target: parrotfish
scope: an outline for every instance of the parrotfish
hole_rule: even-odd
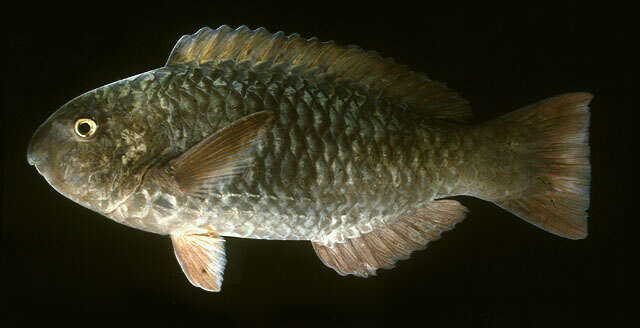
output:
[[[216,29],[203,28],[192,35],[185,35],[176,43],[165,66],[88,91],[63,105],[36,130],[28,146],[28,160],[55,190],[77,203],[125,226],[170,236],[178,262],[190,283],[208,291],[220,291],[226,262],[223,237],[275,240],[309,240],[321,261],[341,275],[373,276],[379,268],[389,269],[466,218],[467,209],[451,196],[466,195],[489,201],[536,226],[561,237],[580,239],[587,237],[590,177],[588,134],[590,93],[569,93],[549,98],[485,122],[473,123],[469,102],[448,87],[377,54],[360,48],[259,29],[220,27]]]

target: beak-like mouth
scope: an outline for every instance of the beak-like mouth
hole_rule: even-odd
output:
[[[35,166],[38,163],[39,159],[34,156],[33,156],[31,152],[28,152],[27,156],[27,160],[28,162],[31,166]]]
[[[32,150],[33,138],[32,138],[29,143],[27,154],[27,160],[30,165],[34,166],[37,162],[38,161]]]
[[[36,130],[28,145],[27,152],[27,160],[30,165],[35,165],[40,162],[46,159],[48,153],[45,148],[46,140],[50,126],[47,121]]]

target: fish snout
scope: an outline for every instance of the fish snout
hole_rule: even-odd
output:
[[[48,153],[46,147],[46,141],[48,137],[50,128],[50,124],[46,122],[39,127],[31,138],[28,145],[27,154],[27,160],[30,165],[35,165],[43,161],[48,157]]]

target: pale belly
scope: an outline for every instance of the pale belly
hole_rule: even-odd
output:
[[[397,157],[400,161],[393,163],[380,156],[378,164],[356,165],[351,162],[342,161],[342,167],[327,166],[328,173],[318,170],[305,179],[291,178],[281,173],[277,180],[272,172],[284,172],[285,164],[278,164],[278,171],[269,162],[270,153],[258,153],[259,163],[245,172],[216,187],[205,199],[188,196],[162,185],[153,173],[147,174],[139,189],[126,200],[120,207],[107,216],[118,222],[141,230],[162,234],[178,232],[212,230],[223,236],[246,238],[278,240],[308,240],[326,243],[340,242],[385,226],[395,221],[402,215],[409,215],[428,202],[443,195],[443,190],[449,191],[456,182],[454,166],[447,167],[433,159],[451,160],[451,155],[443,156],[433,147],[425,152],[418,148]],[[445,138],[428,138],[434,140],[441,140]]]
[[[182,196],[177,197],[160,191],[150,192],[149,188],[142,188],[108,216],[117,222],[137,229],[160,234],[167,234],[179,232],[201,232],[212,230],[223,236],[246,238],[276,240],[308,240],[326,243],[342,242],[347,238],[353,238],[381,227],[396,220],[399,214],[393,213],[373,216],[362,213],[355,215],[327,213],[320,215],[313,210],[314,202],[310,199],[276,198],[276,197],[234,194],[217,195],[209,199],[203,200]],[[289,209],[284,212],[278,209]],[[239,202],[243,207],[236,206]]]

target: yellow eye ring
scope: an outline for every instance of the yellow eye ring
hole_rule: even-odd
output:
[[[91,136],[96,132],[97,126],[95,122],[93,120],[85,118],[81,118],[76,121],[75,126],[75,133],[79,136],[83,138],[87,138]]]

